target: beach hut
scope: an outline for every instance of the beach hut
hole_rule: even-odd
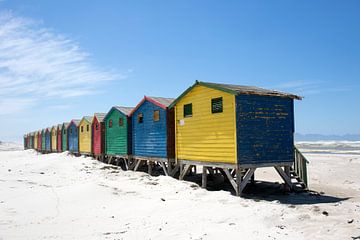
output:
[[[23,139],[24,147],[25,151],[28,147],[28,142],[27,144],[28,139],[27,141],[28,137],[27,139],[27,134],[24,134]]]
[[[36,151],[38,149],[38,145],[37,147],[38,143],[38,132],[36,132],[38,131],[34,132],[34,141],[33,139],[34,147],[33,147]]]
[[[105,136],[105,129],[104,118],[106,114],[104,113],[95,113],[92,119],[92,153],[94,154],[95,158],[103,160],[102,159],[104,154]]]
[[[56,148],[57,152],[62,152],[62,124],[58,124],[56,129],[57,133],[57,146]]]
[[[57,152],[57,125],[53,126],[51,128],[51,152]]]
[[[79,150],[80,154],[87,155],[91,155],[92,145],[92,128],[91,130],[92,117],[90,116],[84,116],[81,120],[79,124]]]
[[[151,169],[153,164],[160,164],[167,176],[169,173],[168,169],[173,164],[174,156],[174,111],[168,108],[174,99],[170,98],[152,97],[145,96],[142,100],[132,111],[130,115],[132,119],[132,153],[135,164],[135,171],[142,161],[147,161],[149,174],[151,174]]]
[[[72,120],[69,124],[68,129],[67,127],[68,140],[68,150],[73,153],[78,153],[79,151],[79,142],[78,129],[80,121],[81,120]]]
[[[61,132],[62,138],[61,136],[62,144],[62,151],[67,151],[68,149],[68,139],[67,130],[69,126],[70,123],[66,122],[61,125]]]
[[[46,150],[46,129],[42,129],[41,134],[41,140],[42,142],[41,147],[42,145],[41,151],[44,153]]]
[[[52,141],[51,136],[51,128],[46,128],[45,131],[45,150],[47,153],[51,152],[51,141],[52,143],[51,139]]]
[[[105,153],[109,158],[110,163],[112,158],[116,158],[120,160],[124,160],[127,167],[128,167],[129,156],[132,150],[131,145],[132,145],[131,138],[131,121],[130,114],[133,108],[129,107],[116,106],[111,108],[104,118],[105,126]]]
[[[43,131],[39,130],[38,132],[38,136],[37,140],[38,144],[38,149],[37,147],[38,151],[40,151],[42,150],[42,136],[41,132]]]
[[[260,167],[274,167],[287,184],[292,187],[289,170],[294,162],[294,108],[293,100],[301,97],[291,94],[254,87],[202,82],[197,81],[177,98],[169,107],[175,109],[176,160],[180,167],[180,178],[183,178],[191,166],[203,165],[203,187],[206,187],[206,174],[219,169],[228,178],[234,188],[237,195],[241,194],[248,181],[252,178],[256,169]]]

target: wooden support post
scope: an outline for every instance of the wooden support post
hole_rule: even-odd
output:
[[[153,162],[149,161],[147,162],[148,168],[148,174],[151,175],[152,175],[152,172]]]
[[[129,166],[128,162],[126,158],[123,158],[123,162],[124,160],[126,170],[129,170]]]
[[[250,179],[253,175],[256,169],[257,168],[250,168],[246,173],[240,185],[240,196],[242,192],[246,186]]]
[[[284,172],[287,173],[285,174],[291,178],[290,171],[290,166],[284,166]]]
[[[160,162],[161,165],[166,176],[169,176],[168,171],[164,162]]]
[[[202,188],[205,188],[206,190],[207,184],[207,167],[205,166],[203,166],[202,179]]]
[[[183,180],[185,176],[191,168],[192,165],[185,165],[185,166],[182,172],[179,176],[179,180]]]
[[[278,173],[282,178],[287,185],[289,186],[290,190],[294,189],[293,188],[293,186],[291,180],[291,179],[285,172],[281,167],[277,166],[274,167]]]
[[[141,162],[141,160],[137,159],[135,159],[136,164],[135,165],[134,171],[138,171],[137,170]]]
[[[210,167],[207,167],[207,171],[208,170],[210,175],[213,176],[215,175],[214,169]]]
[[[219,170],[223,172],[230,182],[236,193],[237,191],[237,184],[233,177],[229,171],[229,169],[225,168],[221,170],[219,168]]]
[[[177,172],[178,170],[179,172],[180,164],[176,164],[172,170],[171,171],[170,173],[169,171],[169,175],[173,177]]]
[[[110,156],[108,160],[108,164],[111,164],[112,160],[112,156]]]
[[[241,170],[239,166],[236,166],[236,168],[234,172],[235,172],[236,180],[236,196],[240,196],[241,195],[241,191],[240,189],[242,177],[241,174]]]

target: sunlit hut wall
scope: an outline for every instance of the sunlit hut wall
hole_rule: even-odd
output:
[[[74,153],[78,153],[79,149],[78,131],[78,127],[80,122],[80,120],[75,119],[70,122],[70,123],[67,130],[68,136],[68,147],[70,152]]]
[[[37,138],[38,144],[38,150],[41,151],[42,149],[42,132],[40,129],[38,132],[38,140]]]
[[[45,151],[47,152],[51,152],[51,128],[46,128],[45,133]]]
[[[145,96],[141,102],[135,107],[131,114],[132,120],[132,153],[134,156],[143,157],[172,158],[174,157],[174,132],[173,111],[167,108],[174,99],[158,97],[149,97]]]
[[[62,144],[62,151],[67,151],[68,149],[68,135],[67,130],[69,126],[70,123],[66,122],[61,125],[61,130],[62,138],[61,136]]]
[[[283,163],[290,163],[294,160],[293,137],[294,130],[293,99],[302,99],[294,95],[259,88],[234,85],[197,82],[174,101],[171,107],[175,107],[176,139],[176,158],[179,160],[246,165],[252,164],[257,165]]]
[[[57,133],[57,146],[56,148],[57,152],[62,152],[62,134],[61,130],[62,128],[62,124],[58,124],[56,129]]]
[[[112,156],[121,155],[119,156],[131,155],[131,121],[130,114],[133,108],[131,107],[114,106],[116,107],[112,107],[105,117],[104,119],[105,125],[105,151],[106,155]]]
[[[36,132],[38,131],[34,132],[34,149],[36,149],[37,151],[38,145],[38,132]]]
[[[51,129],[51,151],[53,152],[57,152],[57,126],[55,125],[56,126],[52,126]]]
[[[98,156],[104,154],[105,136],[105,131],[104,118],[106,114],[104,113],[95,113],[92,119],[92,143],[93,141],[92,151],[95,156]]]
[[[41,137],[42,145],[42,147],[41,149],[44,153],[46,150],[46,129],[42,129],[41,135],[42,139]]]
[[[84,116],[80,122],[79,127],[79,152],[82,154],[91,154],[92,144],[92,131],[91,127],[92,117],[90,116]]]

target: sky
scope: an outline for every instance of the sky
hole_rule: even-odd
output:
[[[221,1],[199,0],[165,1],[110,1],[63,0],[59,1],[37,0],[0,0],[0,141],[22,141],[23,134],[98,112],[107,112],[114,105],[134,106],[145,96],[177,97],[197,80],[204,81],[256,86],[288,92],[303,96],[304,100],[295,102],[296,132],[304,134],[360,134],[360,1],[291,1],[287,0]]]

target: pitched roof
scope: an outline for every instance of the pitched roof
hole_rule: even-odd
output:
[[[196,81],[193,85],[183,92],[177,99],[173,101],[169,107],[171,108],[184,96],[196,86],[198,85],[207,87],[226,92],[234,95],[238,95],[242,94],[251,95],[272,96],[282,97],[300,100],[303,98],[301,97],[293,94],[272,90],[256,87],[252,86],[248,86],[229,84],[218,83],[204,82]]]
[[[68,127],[70,123],[68,122],[64,122],[64,123],[60,125],[65,126],[66,129]]]
[[[103,122],[106,115],[106,113],[94,113],[94,117],[96,117],[97,118],[99,122]],[[93,119],[94,121],[94,118]]]
[[[130,115],[131,115],[146,101],[152,102],[154,104],[164,109],[168,108],[175,99],[171,98],[156,97],[144,96],[144,97],[138,104],[131,112]]]
[[[77,119],[72,119],[69,125],[72,123],[73,123],[77,126],[79,126],[79,124],[81,120]],[[69,126],[68,125],[68,127],[69,127]]]
[[[129,116],[131,112],[134,108],[135,107],[128,107],[118,106],[114,106],[114,108],[118,110],[128,116]]]
[[[93,117],[91,116],[84,116],[80,121],[80,123],[83,119],[90,123],[92,122]]]

